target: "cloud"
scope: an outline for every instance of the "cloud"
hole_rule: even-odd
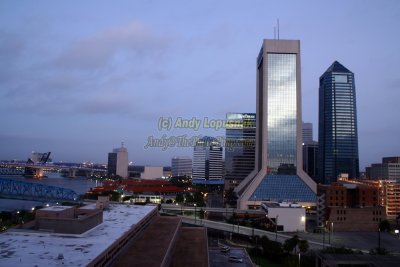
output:
[[[127,24],[96,32],[89,36],[72,41],[66,45],[53,39],[51,46],[58,49],[49,49],[46,54],[39,56],[33,51],[42,51],[44,46],[51,47],[39,42],[30,42],[29,38],[23,38],[14,33],[4,37],[0,36],[0,57],[7,56],[15,63],[12,67],[0,63],[0,77],[4,77],[0,82],[1,86],[0,95],[0,110],[15,111],[23,113],[56,115],[65,114],[109,114],[116,115],[136,113],[140,106],[146,105],[141,100],[139,91],[151,91],[155,84],[167,79],[166,68],[158,67],[172,40],[165,35],[157,33],[142,23],[135,21]],[[139,102],[134,109],[128,107],[133,105],[134,101]],[[25,57],[20,55],[30,55]]]
[[[92,36],[74,43],[54,61],[55,65],[62,68],[83,69],[97,69],[105,66],[113,61],[120,60],[121,53],[127,53],[134,56],[136,60],[150,56],[154,56],[163,52],[169,42],[168,38],[156,35],[146,26],[139,22],[133,22],[129,24],[121,27],[116,27],[97,33]]]
[[[123,95],[118,96],[114,95],[98,95],[93,98],[77,103],[76,107],[76,111],[80,113],[93,114],[114,114],[121,115],[128,114],[134,111],[134,107],[133,103],[128,100],[129,99],[123,97]]]
[[[24,46],[23,40],[17,35],[3,30],[0,30],[0,61],[4,64],[6,60],[8,64],[20,56],[23,50]]]

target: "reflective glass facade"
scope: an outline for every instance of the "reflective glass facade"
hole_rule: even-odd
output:
[[[222,152],[222,148],[218,140],[214,138],[206,136],[197,141],[194,148],[193,165],[193,172],[192,176],[193,180],[200,179],[208,180],[217,179],[223,179],[223,169]]]
[[[250,200],[257,201],[269,201],[280,202],[284,201],[293,202],[316,202],[316,196],[314,192],[309,188],[299,176],[295,175],[267,175],[262,181],[255,191]]]
[[[225,155],[225,180],[229,180],[232,187],[237,185],[242,180],[252,171],[254,170],[255,164],[255,153],[256,119],[256,113],[228,113],[226,117],[226,132]]]
[[[296,174],[296,147],[297,143],[296,134],[297,111],[296,96],[296,54],[267,54],[268,68],[268,102],[267,106],[268,110],[267,139],[267,149],[268,169],[271,174]]]
[[[348,173],[350,178],[359,178],[359,172],[358,138],[357,129],[356,100],[354,81],[354,74],[338,62],[336,60],[320,78],[319,99],[319,177],[322,182],[326,184],[336,181],[337,177],[341,173]]]
[[[259,205],[263,201],[278,201],[301,202],[308,205],[316,202],[316,184],[302,169],[302,150],[301,89],[300,44],[298,40],[265,40],[257,58],[257,99],[256,106],[257,110],[256,127],[256,159],[254,176],[249,176],[237,187],[236,191],[240,196],[238,202],[239,208],[246,208],[250,206]]]

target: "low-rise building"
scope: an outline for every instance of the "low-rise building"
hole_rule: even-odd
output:
[[[344,181],[340,181],[333,183],[330,185],[318,185],[318,191],[317,214],[317,222],[319,226],[330,227],[334,227],[343,231],[376,231],[380,222],[386,219],[385,209],[380,205],[379,198],[379,190],[375,187],[365,184],[359,183],[355,183],[345,179]]]
[[[366,167],[366,175],[367,179],[374,180],[393,180],[400,179],[400,157],[385,157],[382,159],[382,163],[375,163],[368,167]]]
[[[43,231],[59,233],[76,234],[81,234],[102,223],[103,219],[103,210],[97,209],[95,204],[92,204],[77,208],[72,206],[52,206],[37,210],[35,222],[36,222],[36,229]]]
[[[160,166],[129,166],[128,169],[128,176],[131,178],[151,179],[155,179],[162,178],[164,175],[164,167]]]
[[[396,180],[352,180],[348,182],[365,184],[371,186],[375,187],[378,191],[379,194],[378,199],[379,205],[385,207],[385,212],[388,219],[392,220],[397,219],[400,215],[400,183]]]
[[[301,206],[297,204],[281,203],[282,204],[276,203],[263,203],[261,206],[264,211],[266,212],[266,216],[272,223],[276,225],[276,230],[280,231],[289,232],[298,232],[296,231],[304,232],[306,224],[305,209],[301,207]]]

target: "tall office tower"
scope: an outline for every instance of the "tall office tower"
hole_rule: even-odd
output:
[[[255,158],[255,153],[256,113],[227,113],[226,118],[226,131],[225,154],[225,189],[235,188],[241,181],[247,177],[250,172],[254,170]]]
[[[256,154],[255,169],[234,191],[239,195],[238,208],[245,209],[261,205],[261,202],[270,201],[280,201],[299,202],[308,205],[316,205],[316,183],[303,171],[302,154],[302,128],[301,105],[300,40],[264,40],[257,59],[257,97],[256,108],[257,112],[256,123]]]
[[[318,158],[318,142],[312,141],[313,142],[309,142],[303,143],[303,170],[316,182],[320,182],[317,178]]]
[[[303,143],[308,143],[313,142],[313,127],[312,123],[304,123],[303,121],[302,126],[302,133]]]
[[[171,168],[172,176],[186,176],[191,177],[192,175],[192,159],[189,157],[173,157],[171,161]]]
[[[223,175],[222,171],[223,169],[222,152],[222,148],[220,143],[216,138],[210,137],[205,136],[197,141],[194,148],[193,165],[193,170],[192,179],[195,180],[211,181],[214,180],[222,180]]]
[[[338,176],[342,173],[347,173],[349,178],[359,178],[359,166],[358,143],[357,125],[356,104],[356,98],[354,80],[354,74],[338,62],[336,60],[320,78],[319,96],[319,177],[322,183],[329,184],[336,181]]]
[[[109,153],[108,154],[108,174],[109,176],[113,176],[118,175],[124,178],[128,177],[128,153],[126,148],[122,144],[121,148],[117,148],[113,149],[113,152]]]

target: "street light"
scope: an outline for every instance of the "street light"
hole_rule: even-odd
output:
[[[277,242],[277,233],[278,219],[279,215],[276,215],[275,224],[275,228],[276,240]]]
[[[299,267],[301,266],[301,256],[300,251],[298,255],[299,255]]]
[[[195,224],[197,224],[196,221],[196,208],[197,204],[195,202],[194,206],[195,208]]]
[[[332,241],[333,243],[333,222],[331,222],[331,229]]]

